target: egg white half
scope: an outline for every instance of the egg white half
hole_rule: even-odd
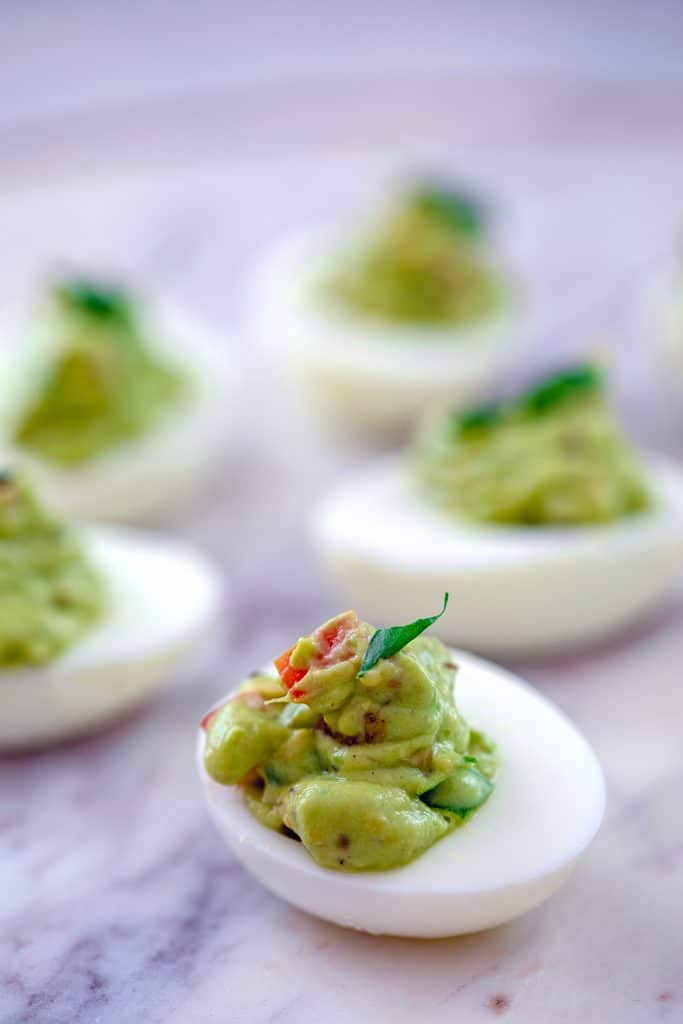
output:
[[[101,620],[59,658],[45,666],[15,669],[0,669],[0,749],[6,750],[55,741],[94,728],[145,701],[180,669],[192,652],[200,652],[210,641],[222,601],[223,587],[214,568],[197,551],[179,542],[122,528],[93,527],[83,534],[87,552],[104,577],[106,589],[106,608]]]
[[[344,598],[376,625],[410,621],[438,608],[445,591],[451,595],[448,609],[439,622],[439,631],[447,640],[486,652],[529,653],[575,646],[625,626],[654,609],[679,579],[683,562],[683,472],[668,463],[653,463],[648,474],[657,500],[651,512],[609,525],[568,528],[543,528],[476,525],[444,516],[416,491],[405,459],[382,459],[357,472],[327,495],[314,511],[311,523],[314,543]]]
[[[517,358],[522,343],[528,341],[531,326],[519,288],[504,267],[498,269],[510,287],[508,301],[498,312],[467,327],[445,327],[390,323],[380,318],[343,311],[315,299],[320,273],[340,243],[338,236],[327,228],[292,235],[273,245],[257,268],[250,292],[250,321],[256,334],[268,347],[284,354],[293,379],[320,418],[356,432],[392,433],[415,420],[425,409],[441,402],[454,406],[474,400]]]
[[[499,745],[500,767],[493,794],[463,827],[441,840],[408,866],[384,872],[342,873],[318,867],[301,844],[261,826],[247,811],[237,787],[222,786],[209,777],[203,766],[205,733],[200,729],[197,760],[211,816],[242,865],[267,888],[302,910],[340,925],[378,934],[430,938],[469,933],[504,923],[542,903],[563,883],[596,833],[604,814],[605,790],[601,767],[586,740],[557,708],[510,673],[462,651],[452,651],[459,668],[456,683],[456,702],[469,722],[485,730]]]
[[[650,342],[654,336],[655,346],[659,349],[663,362],[662,368],[670,375],[674,371],[674,380],[679,386],[683,385],[683,272],[680,259],[673,257],[645,287],[639,297],[637,314],[643,341],[647,352],[651,350]]]
[[[187,368],[192,378],[193,392],[147,433],[82,466],[62,467],[39,458],[20,447],[5,446],[5,457],[12,465],[24,467],[46,503],[63,517],[118,522],[168,521],[187,509],[209,485],[229,450],[236,445],[237,416],[236,411],[239,378],[230,349],[230,339],[216,336],[202,324],[178,310],[162,307],[145,319],[143,327],[155,341],[160,352]],[[31,378],[32,369],[9,356],[7,373]],[[27,380],[17,379],[17,385],[25,401]],[[4,421],[12,420],[12,412],[5,411]]]

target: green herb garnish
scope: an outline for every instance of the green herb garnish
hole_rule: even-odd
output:
[[[361,677],[376,665],[380,660],[390,658],[423,632],[443,615],[448,605],[449,594],[445,593],[443,606],[440,612],[432,616],[419,619],[405,625],[382,628],[376,631],[371,638],[359,671],[357,675]]]
[[[501,418],[505,407],[503,402],[492,402],[453,415],[453,430],[455,434],[474,434],[487,429],[497,424]]]
[[[603,385],[603,375],[602,370],[590,363],[584,363],[562,371],[546,378],[521,397],[519,405],[526,411],[533,414],[543,414],[567,399],[583,392],[599,391]]]
[[[474,237],[483,235],[485,218],[481,204],[470,195],[450,189],[428,183],[418,188],[415,197],[415,203],[419,209],[437,218],[442,222],[460,233]]]
[[[115,320],[120,323],[128,323],[132,318],[131,306],[127,297],[121,290],[103,285],[84,279],[76,279],[60,283],[55,286],[54,292],[61,303],[81,313],[103,319]]]
[[[603,371],[591,363],[582,363],[545,377],[515,399],[493,401],[464,411],[453,412],[451,419],[451,431],[454,439],[461,436],[465,437],[478,434],[498,425],[507,416],[524,415],[541,416],[553,410],[565,401],[576,396],[600,391],[604,383]]]

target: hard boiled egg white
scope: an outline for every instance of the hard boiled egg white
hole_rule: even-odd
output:
[[[208,643],[221,605],[222,586],[212,566],[189,546],[161,537],[149,537],[141,532],[111,527],[93,527],[84,534],[86,552],[102,573],[108,599],[103,617],[73,647],[47,666],[0,670],[0,749],[5,750],[55,741],[96,727],[143,702],[171,678],[193,651],[198,652]]]
[[[473,399],[510,365],[530,330],[523,304],[511,277],[500,267],[510,286],[509,302],[499,312],[468,327],[441,327],[390,323],[379,318],[339,310],[317,299],[321,272],[340,242],[332,232],[322,229],[294,235],[274,245],[261,261],[251,289],[250,317],[255,333],[286,359],[292,377],[316,412],[324,419],[355,431],[390,433],[414,421],[427,408],[442,402],[455,406]]]
[[[405,459],[382,459],[356,473],[326,496],[311,519],[315,544],[347,603],[363,609],[364,617],[379,624],[410,621],[437,607],[442,593],[450,592],[450,604],[438,627],[445,639],[488,652],[534,652],[576,645],[623,627],[654,609],[679,578],[683,560],[683,473],[669,464],[653,463],[648,471],[657,502],[651,512],[609,525],[567,528],[484,526],[451,519],[432,507],[413,486]]]
[[[680,259],[676,256],[670,260],[647,285],[639,296],[638,320],[642,343],[646,352],[651,353],[651,341],[653,336],[663,358],[663,367],[670,376],[672,369],[675,375],[674,379],[680,387],[683,383],[683,270]]]
[[[215,336],[202,324],[176,310],[165,308],[154,312],[143,331],[156,341],[159,350],[191,373],[193,390],[185,403],[174,408],[148,433],[82,466],[62,467],[36,457],[22,448],[11,450],[7,456],[13,465],[26,467],[34,484],[51,508],[65,517],[120,522],[138,522],[167,520],[186,510],[217,474],[228,451],[236,445],[238,376],[230,350],[230,339]],[[23,373],[17,364],[14,373]]]
[[[528,686],[500,668],[459,650],[452,653],[460,668],[455,686],[458,705],[468,721],[486,731],[499,744],[500,766],[493,795],[462,828],[442,839],[411,864],[391,871],[348,874],[319,868],[301,844],[263,827],[246,811],[238,787],[221,786],[208,776],[203,766],[204,732],[199,734],[199,768],[211,814],[224,838],[244,867],[267,888],[302,910],[340,925],[379,934],[432,938],[471,932],[501,924],[541,904],[565,881],[597,831],[603,815],[605,798],[603,774],[592,750],[570,721],[555,707]]]

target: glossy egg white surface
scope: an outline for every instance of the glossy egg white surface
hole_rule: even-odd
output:
[[[443,638],[484,652],[531,653],[578,646],[619,629],[652,612],[679,580],[683,566],[683,472],[672,464],[653,462],[649,468],[650,483],[657,499],[650,512],[605,526],[566,528],[513,527],[473,524],[446,517],[415,490],[405,459],[381,459],[354,474],[329,493],[314,511],[311,525],[315,545],[346,603],[359,608],[370,622],[406,622],[425,614],[426,607],[435,610],[444,591],[451,593],[448,608],[438,627]]]
[[[499,745],[500,766],[493,794],[464,826],[442,839],[409,865],[386,872],[343,873],[320,868],[301,844],[260,825],[244,807],[238,787],[221,786],[208,776],[203,766],[204,732],[200,730],[198,742],[199,769],[212,818],[239,861],[263,885],[296,907],[339,925],[378,934],[424,938],[434,938],[473,932],[499,925],[540,905],[566,880],[598,830],[604,812],[605,790],[601,768],[590,746],[565,715],[526,684],[501,668],[457,649],[452,653],[460,668],[456,681],[456,701],[468,721],[486,731]]]
[[[667,379],[671,381],[671,371],[673,371],[673,379],[679,387],[683,386],[683,272],[680,259],[674,258],[649,282],[639,297],[638,317],[641,341],[647,352],[651,350],[653,339],[661,357],[662,369],[669,375]]]
[[[111,527],[93,527],[84,532],[85,550],[102,574],[106,589],[106,606],[102,617],[68,651],[46,666],[0,670],[0,750],[18,749],[67,738],[102,725],[147,700],[183,667],[190,668],[190,658],[208,644],[222,604],[222,584],[212,566],[197,551],[180,542],[127,529]]]
[[[168,521],[189,508],[219,473],[227,454],[237,444],[237,404],[239,376],[230,351],[230,338],[215,335],[206,326],[178,310],[162,307],[143,320],[143,330],[157,343],[156,348],[190,373],[191,394],[146,434],[82,466],[62,467],[37,457],[22,448],[6,448],[6,455],[11,464],[27,468],[34,485],[49,506],[65,518],[137,523]],[[9,372],[20,375],[24,367],[8,358]]]
[[[278,356],[282,357],[298,390],[321,419],[356,432],[391,434],[411,423],[435,403],[464,404],[478,397],[517,357],[531,330],[525,304],[512,277],[500,266],[499,271],[508,281],[510,292],[507,304],[497,313],[467,327],[442,327],[391,323],[378,318],[339,310],[315,298],[321,273],[340,241],[332,231],[320,229],[292,235],[274,244],[258,266],[250,292],[250,321],[256,336]]]

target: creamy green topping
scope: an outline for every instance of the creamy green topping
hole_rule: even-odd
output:
[[[60,465],[73,466],[85,463],[144,435],[170,413],[188,391],[186,375],[154,353],[141,327],[138,312],[131,298],[122,291],[88,281],[74,280],[61,283],[52,289],[46,321],[50,344],[35,395],[21,414],[15,429],[15,442],[39,456]]]
[[[605,399],[603,373],[589,364],[582,364],[545,379],[519,397],[443,417],[427,426],[418,440],[417,465],[420,482],[426,494],[448,513],[480,522],[527,525],[571,525],[611,522],[646,510],[651,500],[638,462]]]
[[[427,184],[413,190],[398,206],[390,210],[354,245],[340,255],[324,283],[325,294],[337,304],[357,312],[373,315],[390,321],[459,326],[470,324],[494,312],[502,303],[504,296],[502,283],[487,261],[485,243],[485,223],[482,208],[468,196],[433,184]]]
[[[453,693],[457,669],[447,648],[435,638],[416,636],[412,626],[374,632],[351,611],[331,619],[276,660],[280,679],[258,674],[243,682],[238,695],[206,718],[205,767],[211,778],[224,785],[240,785],[247,807],[262,824],[301,841],[314,860],[323,867],[344,871],[390,869],[408,863],[445,835],[462,825],[493,791],[496,762],[495,748],[489,739],[469,726],[457,709]],[[400,651],[395,630],[406,630]],[[422,630],[436,617],[420,620]],[[377,650],[388,654],[375,661]],[[371,651],[372,639],[383,634]]]
[[[97,571],[89,562],[75,534],[69,527],[46,514],[23,479],[0,473],[0,667],[48,663],[68,648],[98,619],[103,607],[103,587]]]

